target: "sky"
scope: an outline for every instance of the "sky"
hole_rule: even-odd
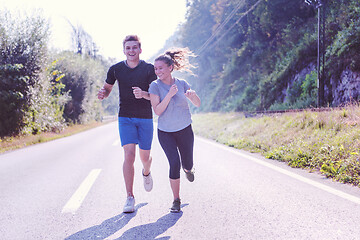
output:
[[[179,25],[185,20],[186,6],[186,0],[103,0],[99,1],[79,0],[63,0],[59,1],[43,0],[0,0],[0,10],[6,9],[14,12],[23,11],[30,12],[34,9],[42,9],[45,18],[49,19],[51,28],[51,46],[61,50],[70,49],[71,45],[71,26],[68,22],[75,26],[81,26],[88,33],[99,48],[99,53],[105,57],[110,58],[114,58],[120,60],[124,58],[122,44],[124,37],[130,34],[137,34],[140,38],[142,42],[142,51],[141,58],[147,60],[157,53],[163,46],[166,40],[175,32]]]

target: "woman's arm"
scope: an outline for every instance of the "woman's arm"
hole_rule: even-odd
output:
[[[172,97],[176,94],[178,90],[176,84],[175,84],[171,86],[169,91],[168,93],[162,101],[160,101],[160,97],[159,96],[154,94],[150,94],[150,98],[151,104],[156,115],[160,116],[165,110],[167,107]]]
[[[186,91],[185,95],[196,107],[200,107],[201,103],[201,101],[199,97],[194,90],[193,90],[190,89]]]

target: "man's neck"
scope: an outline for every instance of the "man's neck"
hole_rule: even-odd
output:
[[[135,68],[137,65],[138,67],[138,65],[140,61],[140,59],[136,60],[126,60],[126,62],[127,66],[131,68]]]

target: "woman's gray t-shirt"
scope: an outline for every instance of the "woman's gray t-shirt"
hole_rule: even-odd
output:
[[[158,121],[158,129],[162,131],[169,132],[174,132],[179,131],[187,127],[192,123],[190,111],[189,106],[187,99],[185,95],[186,91],[190,89],[190,85],[187,81],[178,79],[175,78],[175,84],[177,85],[178,91],[172,98],[164,112],[159,116]],[[163,83],[161,80],[157,79],[151,83],[149,89],[149,93],[159,96],[161,102],[169,92],[171,86]]]

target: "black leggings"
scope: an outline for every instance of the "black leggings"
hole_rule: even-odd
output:
[[[179,131],[175,132],[165,132],[158,129],[158,137],[160,144],[164,151],[168,159],[170,167],[169,174],[170,179],[180,179],[180,172],[181,166],[187,170],[191,170],[193,166],[193,156],[194,136],[191,125]],[[178,155],[180,151],[180,156]],[[181,155],[181,160],[179,159]]]

